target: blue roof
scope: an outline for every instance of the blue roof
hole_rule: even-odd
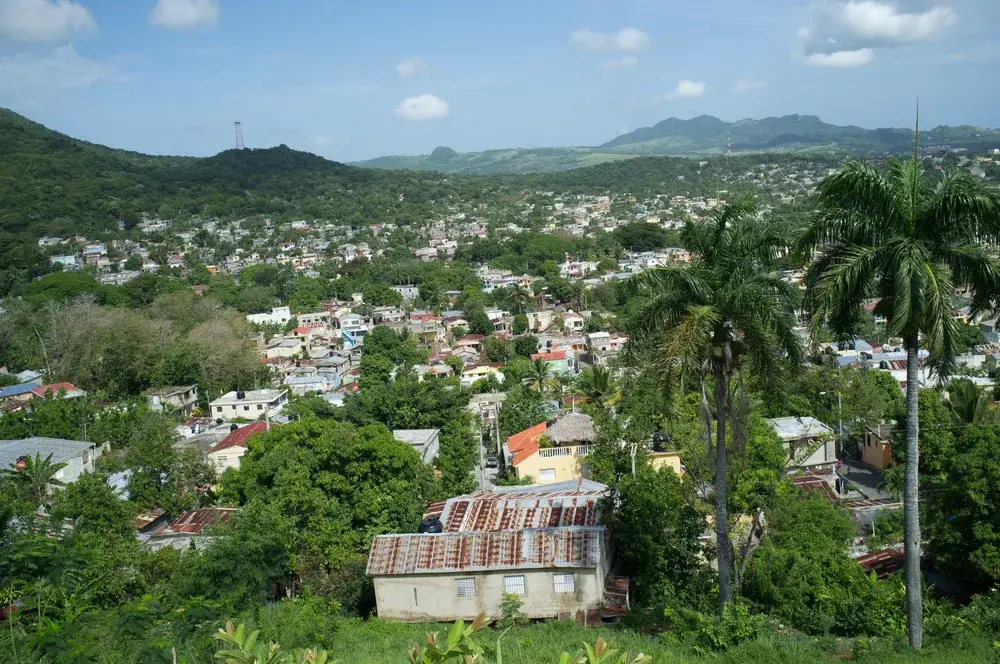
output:
[[[31,382],[0,388],[0,399],[12,397],[28,393],[33,389],[39,386],[36,382]]]

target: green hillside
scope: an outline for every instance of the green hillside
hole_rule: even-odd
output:
[[[730,123],[708,115],[703,115],[687,120],[670,118],[650,127],[643,127],[595,147],[520,149],[459,153],[450,148],[439,147],[430,155],[408,156],[389,156],[361,162],[355,165],[378,168],[413,169],[468,174],[497,174],[562,171],[640,156],[700,156],[732,153],[797,153],[830,152],[866,155],[900,154],[912,150],[914,130],[901,128],[870,129],[829,124],[812,115],[793,115],[756,120],[748,119]],[[1000,131],[969,126],[941,127],[921,131],[921,143],[926,147],[950,147],[976,150],[1000,146]]]

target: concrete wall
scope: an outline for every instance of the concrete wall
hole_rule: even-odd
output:
[[[545,484],[583,478],[585,477],[585,470],[582,457],[577,454],[579,447],[566,447],[564,448],[549,448],[540,450],[517,465],[515,469],[518,478],[531,476],[536,484]],[[543,456],[542,453],[557,449],[570,451],[570,454],[563,456]],[[555,475],[543,475],[542,470],[553,470]]]
[[[217,474],[221,475],[227,468],[239,468],[241,463],[241,458],[246,452],[246,448],[241,446],[235,446],[214,452],[208,454],[209,461],[215,469]]]
[[[658,470],[665,468],[670,468],[679,476],[683,475],[682,464],[680,454],[676,452],[663,452],[655,453],[649,453],[650,463],[654,470]]]
[[[413,622],[424,621],[438,621],[471,620],[481,613],[495,619],[500,617],[499,608],[504,590],[504,576],[525,576],[525,594],[520,596],[523,602],[521,613],[529,618],[555,618],[561,613],[600,608],[603,599],[604,571],[600,569],[567,568],[539,570],[510,570],[491,572],[475,572],[456,574],[428,574],[404,576],[377,576],[374,581],[379,618]],[[575,593],[556,593],[554,589],[554,574],[573,573],[575,578]],[[456,582],[458,578],[475,578],[476,592],[475,597],[456,597]]]
[[[881,441],[880,437],[867,430],[862,446],[862,461],[879,469],[884,469],[890,465],[892,460],[891,446]]]

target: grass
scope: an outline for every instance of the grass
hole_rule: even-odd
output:
[[[582,628],[571,622],[546,622],[513,628],[500,643],[505,664],[556,664],[562,652],[577,653],[585,643],[593,643],[601,635],[618,649],[651,655],[655,664],[692,664],[710,661],[725,664],[816,664],[851,661],[873,664],[977,664],[1000,663],[1000,656],[987,640],[975,640],[967,644],[931,644],[921,652],[908,651],[883,644],[864,649],[853,640],[828,638],[823,639],[786,635],[769,635],[717,655],[699,655],[689,648],[660,638],[616,627]],[[427,633],[436,631],[445,637],[449,624],[406,624],[375,620],[346,620],[340,624],[329,645],[330,652],[345,664],[369,664],[373,663],[400,664],[407,662],[406,653],[413,644],[424,641]],[[477,641],[484,648],[487,662],[495,661],[498,630],[489,629],[476,635]]]

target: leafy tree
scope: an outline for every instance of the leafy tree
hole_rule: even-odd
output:
[[[514,346],[514,354],[526,358],[530,358],[530,356],[538,352],[538,339],[533,335],[525,335],[514,338],[513,342]]]
[[[359,385],[363,390],[373,386],[386,383],[390,381],[394,368],[394,364],[389,358],[382,355],[372,354],[364,354],[359,365]]]
[[[513,355],[514,351],[513,344],[497,336],[491,335],[484,340],[483,347],[483,354],[486,360],[493,363],[505,363]]]
[[[640,252],[652,251],[667,246],[667,232],[662,228],[656,225],[644,222],[637,222],[616,228],[614,234],[615,238],[623,248],[631,251]]]
[[[288,305],[291,310],[298,313],[305,313],[315,311],[319,308],[319,298],[313,292],[306,290],[297,290],[288,298]]]
[[[124,269],[131,271],[137,271],[141,269],[143,264],[142,258],[137,254],[132,254],[127,259],[124,264]]]
[[[546,412],[538,392],[517,385],[508,388],[506,397],[500,410],[499,423],[501,438],[505,439],[519,432],[536,425],[546,420]]]
[[[132,524],[136,510],[132,503],[123,499],[107,481],[104,476],[94,473],[87,473],[68,485],[54,496],[52,513],[58,517],[72,519],[74,533],[91,533],[97,536],[111,534],[124,537],[134,537],[135,529]]]
[[[707,588],[701,557],[700,537],[704,529],[704,518],[694,506],[695,501],[688,486],[670,469],[655,470],[642,464],[635,475],[624,475],[617,489],[617,507],[608,526],[614,541],[616,556],[621,566],[620,573],[632,579],[634,600],[639,606],[650,606],[680,599],[689,603]]]
[[[528,331],[528,320],[525,314],[520,313],[515,315],[512,325],[512,333],[516,335],[522,335]]]
[[[620,395],[617,384],[611,371],[608,367],[594,366],[588,366],[582,371],[578,380],[578,390],[598,407],[602,409],[615,403]]]
[[[774,258],[784,243],[784,235],[774,223],[757,218],[756,198],[747,196],[716,209],[708,222],[688,221],[683,232],[684,245],[696,256],[690,265],[651,269],[630,278],[628,286],[633,292],[651,298],[635,318],[639,334],[649,337],[661,334],[664,358],[681,358],[704,378],[706,369],[714,381],[716,521],[720,614],[732,599],[732,557],[728,527],[728,436],[744,436],[727,407],[730,401],[730,381],[746,368],[760,382],[775,382],[783,370],[793,374],[801,364],[803,354],[794,331],[796,298],[794,287],[781,279]],[[731,433],[726,429],[729,423],[737,425]],[[710,423],[706,401],[706,427]],[[744,400],[734,395],[734,404]]]
[[[921,648],[923,617],[920,583],[920,532],[918,502],[918,354],[921,338],[930,352],[930,365],[945,376],[952,370],[959,343],[958,325],[951,314],[957,288],[968,288],[973,315],[995,306],[1000,278],[1000,265],[985,246],[1000,239],[1000,197],[969,174],[951,173],[935,179],[925,172],[917,153],[907,163],[890,159],[886,170],[854,161],[818,184],[814,201],[820,211],[800,241],[804,247],[823,248],[823,254],[810,268],[807,275],[808,301],[816,326],[826,319],[837,333],[846,334],[856,329],[862,304],[870,297],[877,301],[875,313],[886,317],[888,336],[902,336],[907,353],[906,442],[908,464],[905,471],[904,504],[908,633],[911,647]]]
[[[991,414],[991,404],[990,399],[985,390],[966,378],[957,378],[950,381],[948,388],[948,396],[947,403],[957,423],[964,425],[973,424],[982,424]]]
[[[488,316],[483,305],[473,307],[466,312],[466,317],[469,323],[469,329],[472,334],[491,335],[494,330],[493,325]]]

